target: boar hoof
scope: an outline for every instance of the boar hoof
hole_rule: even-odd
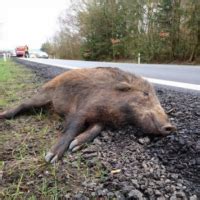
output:
[[[69,135],[64,134],[60,137],[59,137],[58,141],[51,149],[46,155],[45,158],[46,161],[50,163],[54,163],[61,159],[63,156],[65,152],[68,149],[71,139],[72,138],[67,136]]]
[[[45,157],[45,161],[48,162],[50,162],[54,155],[54,153],[50,152],[48,152]]]
[[[75,152],[79,150],[83,147],[81,146],[77,146],[75,147],[70,151]]]
[[[82,145],[79,145],[78,140],[76,139],[72,141],[69,147],[69,149],[71,152],[75,152],[81,149],[82,147]]]
[[[76,139],[74,140],[70,143],[69,150],[73,150],[75,146],[76,147],[78,144],[78,140]]]
[[[54,163],[58,161],[58,155],[53,154],[55,153],[50,152],[49,151],[45,157],[45,161],[49,163]]]
[[[50,163],[52,164],[57,162],[58,160],[58,155],[55,155],[51,161]]]
[[[0,119],[4,119],[6,114],[6,111],[2,112],[0,114]]]

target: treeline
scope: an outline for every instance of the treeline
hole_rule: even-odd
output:
[[[46,51],[54,57],[68,59],[105,60],[136,60],[140,52],[142,62],[168,62],[175,61],[200,62],[200,0],[80,0],[72,4],[71,8],[66,10],[65,14],[60,17],[60,31],[56,33],[53,38],[42,45],[42,49]]]

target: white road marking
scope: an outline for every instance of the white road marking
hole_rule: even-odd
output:
[[[163,85],[169,86],[176,87],[180,88],[193,90],[200,91],[200,85],[187,83],[181,82],[172,81],[166,80],[157,79],[145,77],[142,78],[144,78],[151,82],[152,83]],[[59,67],[69,69],[82,69],[79,67],[77,67],[64,64],[63,66],[63,64],[51,63],[46,63],[42,61],[41,62],[37,60],[36,62],[34,59],[29,59],[27,60],[29,61],[43,64]],[[28,59],[23,59],[23,58],[21,59],[26,60]]]
[[[200,91],[200,85],[193,84],[187,83],[179,82],[164,80],[150,78],[144,77],[144,78],[153,83],[158,84],[165,85],[169,86],[182,88],[187,89],[195,90]]]
[[[76,67],[68,65],[64,64],[66,65],[56,63],[52,63],[44,62],[43,60],[39,61],[38,60],[34,60],[34,58],[32,59],[33,58],[26,59],[28,58],[19,58],[22,60],[33,62],[42,64],[47,65],[58,67],[69,69],[79,69],[79,67]]]

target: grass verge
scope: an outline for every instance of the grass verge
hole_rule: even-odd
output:
[[[79,192],[83,192],[90,196],[90,192],[84,191],[83,183],[97,180],[102,181],[106,172],[96,157],[92,162],[94,167],[89,167],[87,161],[83,159],[80,152],[66,157],[62,163],[58,163],[54,165],[49,165],[44,162],[44,154],[50,147],[55,140],[60,118],[54,114],[46,112],[39,112],[34,115],[24,115],[11,120],[0,120],[0,199],[26,199],[31,200],[40,199],[44,200],[57,199],[64,199],[66,196],[70,198]],[[13,106],[33,95],[39,85],[41,85],[43,81],[38,81],[38,77],[30,70],[11,61],[4,62],[0,59],[0,112]]]

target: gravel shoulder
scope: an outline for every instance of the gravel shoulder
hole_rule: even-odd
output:
[[[161,103],[169,113],[171,119],[177,126],[177,133],[166,137],[152,137],[143,134],[142,130],[131,127],[127,127],[115,130],[104,130],[101,135],[90,144],[78,152],[66,155],[62,162],[52,166],[45,163],[43,159],[44,154],[55,140],[57,131],[59,132],[62,120],[49,111],[37,111],[35,115],[30,115],[22,116],[14,120],[0,121],[0,127],[1,137],[5,141],[2,143],[3,149],[0,154],[1,165],[0,172],[0,189],[2,198],[7,199],[73,199],[156,199],[161,200],[168,199],[172,200],[179,199],[186,199],[195,200],[200,199],[200,94],[196,93],[180,91],[173,91],[172,89],[156,86],[156,90]],[[17,92],[16,95],[21,95],[21,98],[32,95],[39,84],[39,85],[65,70],[61,68],[46,67],[42,68],[29,65],[26,67],[31,69],[32,78],[29,78],[29,82],[35,87],[25,89],[23,93]],[[13,99],[14,103],[21,99]],[[4,106],[0,106],[1,111]]]

